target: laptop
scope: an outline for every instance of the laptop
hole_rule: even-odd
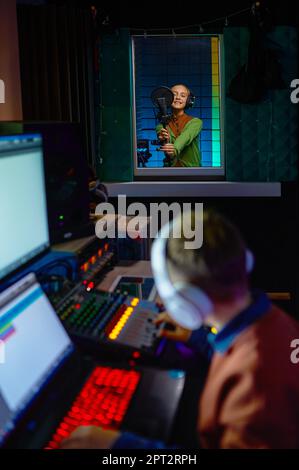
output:
[[[129,430],[151,438],[156,438],[168,442],[171,437],[173,425],[184,387],[185,375],[181,370],[163,370],[137,367],[133,364],[127,366],[99,361],[81,354],[75,347],[52,306],[33,273],[30,273],[0,294],[0,331],[1,353],[0,374],[0,447],[15,448],[59,448],[61,441],[65,438],[79,425],[96,425],[109,429]]]

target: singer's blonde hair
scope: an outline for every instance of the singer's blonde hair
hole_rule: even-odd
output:
[[[191,93],[191,91],[185,84],[181,83],[176,83],[178,84],[174,84],[171,88],[171,89],[177,86],[181,86],[185,88],[187,90],[188,94],[188,97]]]

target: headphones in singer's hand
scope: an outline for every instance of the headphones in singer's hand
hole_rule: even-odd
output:
[[[205,318],[214,311],[213,302],[207,294],[200,288],[186,282],[177,282],[173,284],[170,279],[167,267],[167,242],[172,228],[177,224],[182,224],[180,215],[168,224],[164,225],[154,241],[152,245],[151,256],[151,261],[152,269],[158,293],[161,298],[168,313],[178,325],[191,330],[197,329],[201,327]],[[251,251],[246,249],[246,270],[248,274],[253,270],[254,264],[254,257]]]

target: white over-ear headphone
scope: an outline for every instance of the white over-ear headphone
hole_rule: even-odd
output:
[[[188,329],[193,330],[197,329],[201,327],[205,318],[213,312],[213,303],[209,296],[200,288],[185,282],[180,282],[172,283],[170,279],[167,267],[167,243],[172,227],[177,223],[181,223],[181,217],[177,217],[174,221],[163,226],[153,243],[151,253],[151,259],[152,269],[159,295],[164,304],[165,308],[171,317],[181,326]],[[254,264],[254,256],[250,250],[246,250],[246,269],[248,273],[252,271]]]

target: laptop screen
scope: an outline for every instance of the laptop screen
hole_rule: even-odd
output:
[[[70,354],[74,349],[73,344],[59,320],[53,308],[33,274],[31,273],[0,294],[0,440],[0,445],[15,426],[16,422],[55,371]]]

